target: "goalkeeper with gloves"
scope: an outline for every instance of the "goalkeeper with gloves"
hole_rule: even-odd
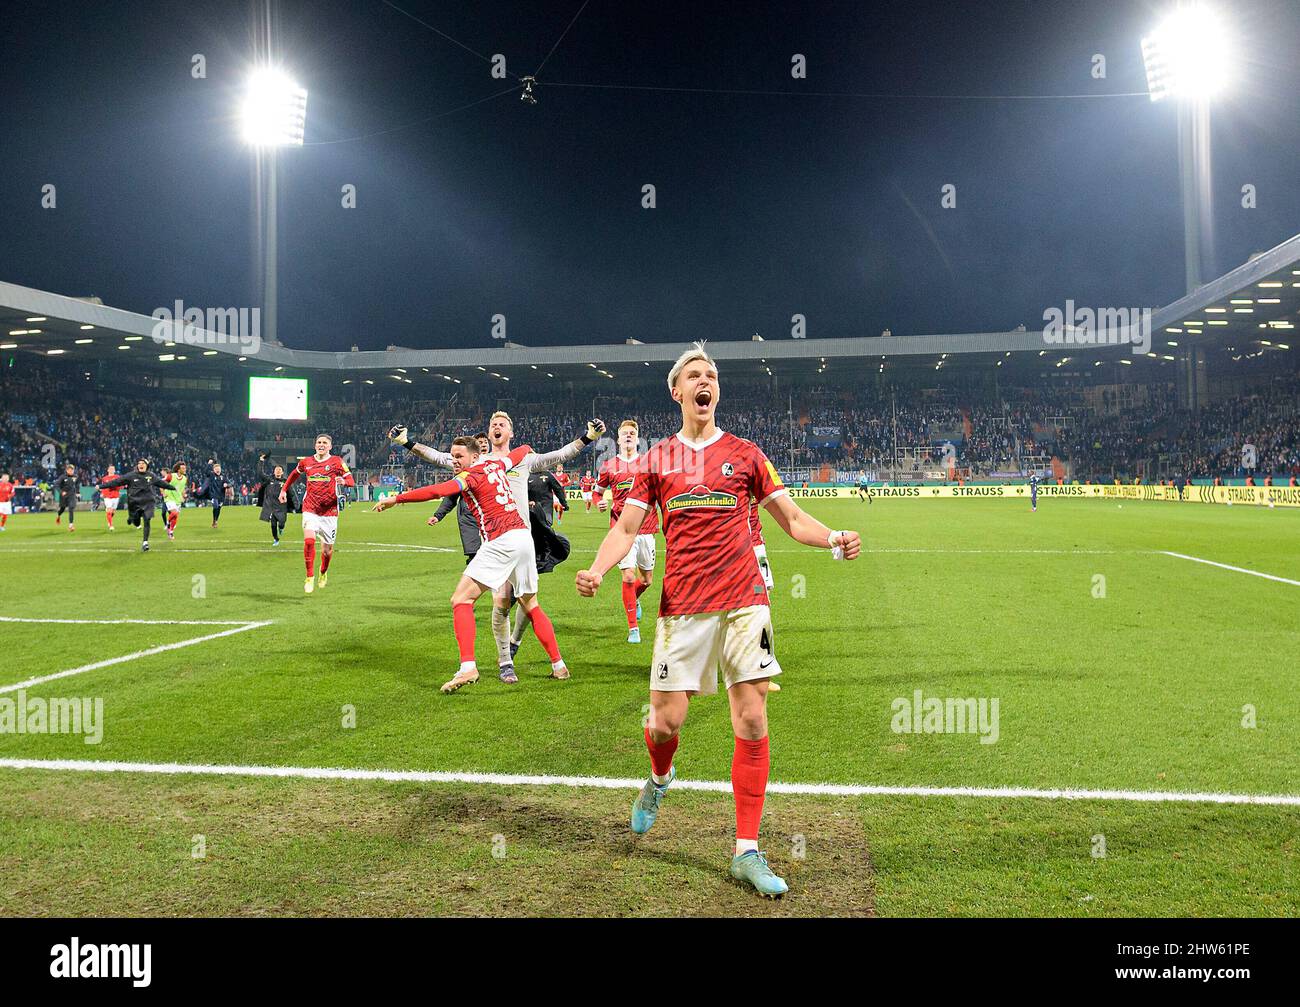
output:
[[[531,451],[518,461],[511,458],[511,445],[514,433],[512,418],[504,410],[492,414],[488,427],[489,457],[501,460],[508,466],[507,478],[513,503],[526,526],[531,528],[527,484],[531,472],[553,469],[558,464],[566,464],[606,432],[605,422],[598,418],[589,419],[582,434],[567,444],[553,451],[541,453]],[[494,591],[492,629],[498,652],[499,678],[510,685],[517,682],[513,661],[529,622],[525,617],[518,618],[512,634],[509,615],[515,600],[511,585],[508,581]],[[449,468],[453,466],[452,455],[414,441],[405,425],[396,425],[389,432],[389,438],[423,460]],[[553,669],[552,677],[569,678],[568,668]]]

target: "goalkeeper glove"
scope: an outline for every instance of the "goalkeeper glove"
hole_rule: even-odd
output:
[[[405,426],[399,425],[395,425],[390,430],[388,434],[390,440],[401,446],[409,446],[408,430]]]
[[[588,420],[585,433],[580,438],[584,445],[590,444],[605,433],[606,427],[602,419],[596,418]]]

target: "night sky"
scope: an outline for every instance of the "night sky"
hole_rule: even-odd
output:
[[[490,316],[505,314],[510,339],[527,344],[787,337],[792,313],[807,315],[809,337],[978,331],[1039,326],[1047,305],[1157,306],[1184,293],[1175,106],[1138,97],[988,100],[918,95],[1038,95],[1146,92],[1139,41],[1165,8],[1156,2],[832,3],[590,2],[542,70],[534,107],[511,93],[420,123],[503,90],[536,69],[583,3],[394,2],[482,55],[505,54],[510,79],[492,80],[490,64],[377,0],[274,5],[280,60],[309,92],[306,145],[280,156],[280,338],[289,346],[318,349],[491,345]],[[234,307],[258,304],[252,160],[233,115],[251,59],[259,3],[36,3],[6,21],[1,65],[0,279],[145,312],[182,298],[188,305]],[[1207,279],[1300,231],[1300,5],[1292,0],[1222,1],[1241,58],[1236,84],[1213,106],[1214,243]],[[575,84],[766,91],[873,93],[899,97],[792,96],[565,86]],[[792,53],[808,57],[807,80],[790,78]],[[1256,185],[1259,209],[1241,209],[1241,185]],[[57,210],[40,208],[42,184],[57,185]],[[357,210],[339,206],[344,183],[357,186]],[[957,208],[940,209],[942,185],[956,185]],[[644,183],[657,186],[657,209],[640,207]],[[207,79],[191,78],[193,53],[207,57]],[[1106,80],[1090,76],[1094,52],[1107,57]]]

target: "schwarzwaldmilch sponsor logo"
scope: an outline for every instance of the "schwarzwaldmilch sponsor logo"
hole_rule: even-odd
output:
[[[687,492],[673,496],[666,502],[666,510],[670,512],[686,509],[711,508],[736,508],[738,500],[736,495],[718,491],[713,491],[703,485],[697,485]]]

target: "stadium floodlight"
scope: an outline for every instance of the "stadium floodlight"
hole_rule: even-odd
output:
[[[1230,57],[1226,34],[1218,16],[1209,7],[1196,3],[1178,7],[1141,43],[1151,101],[1156,102],[1169,97],[1206,98],[1221,90],[1228,80]]]
[[[241,112],[244,140],[254,146],[264,147],[287,146],[302,146],[304,137],[307,91],[299,86],[283,71],[270,67],[257,69],[249,76]]]

